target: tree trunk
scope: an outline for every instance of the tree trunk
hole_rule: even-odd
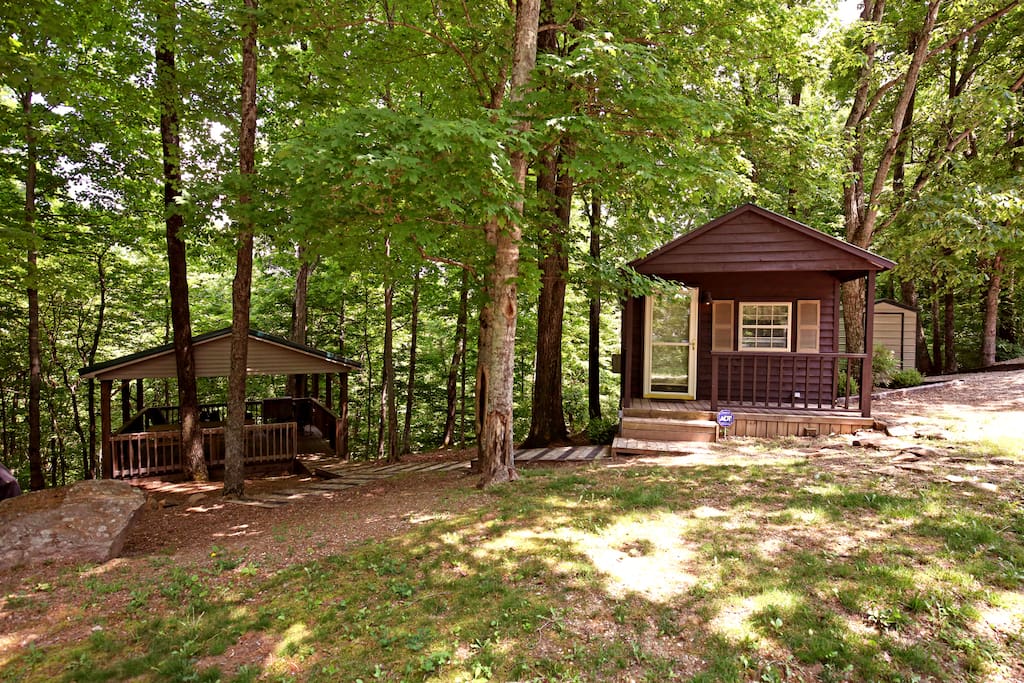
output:
[[[458,385],[460,369],[464,380],[464,366],[467,343],[468,293],[468,273],[464,270],[461,276],[460,297],[453,354],[446,385],[446,395],[447,403],[445,424],[439,448],[446,449],[453,447],[458,403]]]
[[[944,371],[947,373],[954,373],[958,371],[958,365],[955,350],[955,297],[952,290],[946,292],[944,299],[944,322],[943,327],[945,351]]]
[[[421,277],[421,270],[417,268],[414,275],[412,300],[408,381],[406,396],[401,453],[406,454],[411,452],[411,426],[415,395],[416,365],[419,319],[419,304]]]
[[[257,123],[257,21],[256,16],[257,0],[245,0],[245,31],[242,48],[241,125],[239,143],[239,165],[243,188],[238,198],[240,221],[236,262],[236,271],[232,287],[231,365],[228,386],[227,424],[225,428],[225,471],[223,492],[225,496],[242,496],[244,492],[245,409],[247,368],[247,350],[250,317],[254,222],[252,214],[252,185],[256,175],[255,158],[255,143]]]
[[[600,342],[601,314],[601,287],[599,278],[595,276],[591,286],[589,306],[588,357],[588,414],[591,419],[601,418],[601,399],[600,366],[601,353]],[[595,272],[600,264],[601,253],[600,238],[602,205],[600,197],[594,195],[591,199],[591,205],[589,213],[590,237],[589,252]]]
[[[945,370],[944,358],[942,352],[942,343],[943,339],[942,330],[942,320],[940,310],[940,292],[939,288],[936,284],[933,289],[930,305],[931,314],[932,342],[932,355],[934,368],[939,374],[943,374]]]
[[[37,162],[36,135],[32,117],[32,90],[26,90],[20,96],[25,125],[26,156],[24,222],[29,241],[27,253],[28,347],[29,373],[28,422],[28,456],[30,471],[30,490],[39,490],[45,488],[41,449],[41,413],[40,409],[42,376],[39,331],[40,327],[39,314],[36,231],[36,196]]]
[[[870,247],[877,223],[881,196],[898,151],[921,69],[929,56],[928,46],[936,21],[941,0],[930,0],[921,27],[917,33],[918,38],[903,76],[902,87],[892,109],[883,144],[872,172],[868,174],[865,163],[864,137],[875,134],[866,128],[871,116],[877,110],[872,103],[882,92],[871,93],[878,45],[877,38],[867,41],[850,112],[844,127],[844,134],[850,151],[847,179],[842,190],[846,239],[853,245],[866,249]],[[863,348],[863,320],[865,308],[863,284],[855,281],[844,284],[842,292],[848,351],[857,352]],[[861,21],[880,25],[885,7],[885,0],[869,0],[863,3]]]
[[[919,311],[916,320],[915,331],[916,367],[922,374],[930,374],[933,368],[926,339],[923,328],[922,317]],[[901,298],[903,303],[918,310],[918,296],[914,282],[910,280],[902,280],[901,285]]]
[[[563,405],[562,384],[562,339],[568,259],[564,243],[570,217],[572,184],[565,171],[560,172],[560,154],[556,151],[556,147],[542,152],[538,165],[537,176],[538,195],[548,203],[546,226],[545,252],[540,263],[541,277],[541,288],[538,299],[536,359],[536,374],[533,388],[530,432],[523,445],[524,448],[535,448],[566,440],[567,434]],[[556,32],[546,31],[541,35],[546,36]]]
[[[382,364],[381,407],[381,421],[378,433],[378,455],[385,458],[388,463],[398,462],[399,458],[398,446],[397,409],[395,390],[395,377],[393,343],[393,312],[394,284],[390,276],[386,274],[384,294],[384,315],[385,321],[384,344]],[[385,240],[385,250],[386,260],[390,262],[390,236]]]
[[[486,222],[484,230],[487,243],[494,250],[493,263],[487,274],[485,288],[486,301],[481,312],[481,339],[477,404],[481,425],[479,445],[481,472],[478,486],[483,487],[516,479],[513,438],[514,351],[517,318],[517,284],[521,230],[518,220],[494,216]],[[518,0],[516,4],[516,19],[510,97],[514,102],[521,100],[535,64],[539,23],[539,0]],[[525,152],[514,147],[510,154],[510,165],[515,186],[521,193],[524,189],[528,164]],[[521,198],[511,203],[511,215],[522,216],[524,203]],[[522,119],[518,125],[519,132],[526,133],[530,128],[529,119]]]
[[[1004,268],[1004,255],[1000,250],[987,265],[989,280],[986,292],[984,311],[982,346],[982,367],[990,367],[996,363],[998,316],[1000,293]]]
[[[168,257],[170,301],[180,408],[182,463],[186,477],[198,481],[208,481],[208,472],[203,454],[202,435],[199,426],[199,415],[189,302],[185,246],[179,235],[185,222],[177,203],[181,195],[181,149],[179,127],[179,102],[175,65],[175,33],[178,19],[175,0],[163,0],[158,18],[158,42],[156,50],[157,93],[160,99],[160,128],[163,162],[165,229]]]
[[[300,344],[306,344],[307,339],[308,299],[308,282],[315,265],[307,260],[304,247],[300,245],[297,249],[297,257],[299,265],[296,276],[293,300],[290,341]],[[305,395],[304,375],[290,375],[288,379],[287,394],[295,397]]]

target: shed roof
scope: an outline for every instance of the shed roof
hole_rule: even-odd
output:
[[[357,362],[276,336],[255,330],[249,330],[249,338],[247,375],[275,375],[329,373],[345,373],[361,369],[361,365]],[[80,369],[79,373],[83,378],[104,380],[177,377],[174,344],[168,344]],[[193,343],[197,377],[228,376],[230,368],[230,327],[193,337]]]
[[[675,239],[647,255],[629,263],[637,272],[674,278],[700,274],[730,272],[793,272],[822,271],[831,273],[843,281],[864,276],[867,272],[888,270],[895,265],[893,261],[835,238],[787,217],[748,203],[698,228]]]
[[[876,311],[881,307],[888,306],[902,309],[911,312],[916,313],[918,312],[918,308],[888,298],[875,300]]]

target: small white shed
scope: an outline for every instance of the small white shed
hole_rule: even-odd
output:
[[[882,299],[875,302],[874,321],[874,340],[872,346],[882,345],[893,353],[899,364],[899,370],[916,368],[916,341],[917,309],[890,299]],[[840,318],[840,349],[846,350],[845,329],[842,318]]]
[[[880,344],[891,350],[900,363],[900,369],[910,369],[916,367],[916,342],[917,310],[911,307],[889,299],[876,301],[874,319],[874,329],[875,344]]]

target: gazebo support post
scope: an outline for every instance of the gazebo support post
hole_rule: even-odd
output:
[[[325,388],[324,396],[325,400],[325,405],[328,409],[332,409],[333,405],[332,385],[333,375],[329,373],[324,374]]]
[[[102,479],[113,479],[113,456],[111,448],[111,397],[113,390],[113,380],[101,380],[100,385],[101,442],[101,465]]]
[[[320,395],[320,377],[319,373],[315,373],[312,375],[311,386],[311,397],[315,400],[319,401]]]
[[[143,378],[137,378],[135,386],[135,412],[137,413],[142,411],[145,407],[144,388],[144,382]]]

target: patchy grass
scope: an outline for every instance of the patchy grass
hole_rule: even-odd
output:
[[[524,471],[522,481],[486,492],[467,492],[469,511],[422,523],[393,538],[360,544],[341,554],[264,570],[253,551],[212,546],[203,560],[183,563],[164,555],[54,572],[45,570],[6,590],[0,611],[22,627],[0,637],[0,681],[186,680],[191,681],[506,681],[678,680],[687,681],[1010,681],[1024,678],[1024,508],[1016,495],[1001,497],[934,483],[909,486],[861,472],[823,472],[800,460],[769,464],[678,468],[633,463]]]

